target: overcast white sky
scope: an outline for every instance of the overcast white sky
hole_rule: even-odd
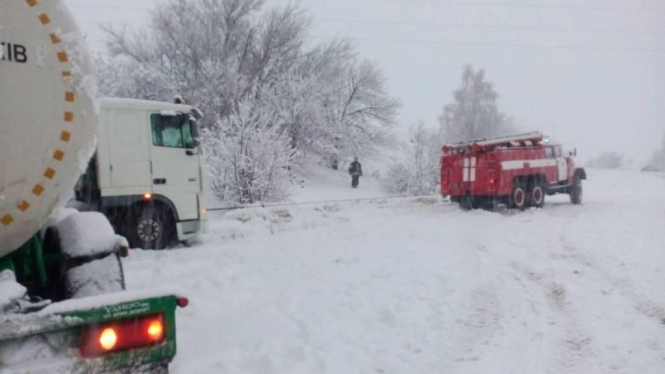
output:
[[[391,93],[404,103],[399,119],[403,129],[423,119],[430,127],[437,126],[437,117],[459,83],[462,65],[468,62],[485,70],[501,95],[500,104],[503,110],[516,118],[524,130],[539,130],[570,147],[576,146],[583,158],[608,150],[618,150],[641,164],[660,143],[665,131],[665,0],[300,0],[313,18],[312,36],[318,39],[339,34],[353,38],[361,57],[377,60],[385,70]],[[149,9],[166,0],[65,0],[79,21],[94,51],[103,51],[103,35],[98,27],[100,23],[140,30],[149,16]],[[287,3],[287,0],[267,0],[267,5]]]

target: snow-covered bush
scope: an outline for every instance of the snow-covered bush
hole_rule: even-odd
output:
[[[587,166],[592,168],[603,169],[618,169],[623,165],[624,161],[624,156],[619,154],[614,151],[608,151],[610,152],[605,152],[592,159],[587,162]]]
[[[0,272],[0,315],[18,299],[23,298],[27,291],[26,288],[19,284],[16,280],[14,272],[10,270],[4,270]]]
[[[648,163],[643,170],[648,171],[658,171],[665,172],[665,138],[664,136],[662,147],[661,149],[654,152],[651,159]]]
[[[482,69],[477,71],[470,65],[465,65],[463,73],[461,86],[453,94],[454,102],[445,106],[443,114],[439,118],[441,130],[446,141],[448,143],[506,135],[517,132],[511,118],[499,110],[497,102],[499,97],[492,82],[486,80],[485,73]]]
[[[654,153],[650,161],[644,169],[646,171],[656,171],[665,172],[665,150],[655,152]]]
[[[296,153],[289,143],[289,138],[281,129],[282,120],[266,106],[262,106],[259,101],[247,99],[239,103],[238,108],[222,119],[215,130],[208,129],[203,132],[202,141],[207,158],[213,193],[221,200],[231,201],[241,204],[249,204],[258,201],[273,201],[285,198],[290,181],[292,163]]]
[[[410,129],[410,137],[408,143],[401,145],[401,154],[394,158],[389,165],[387,176],[383,181],[384,188],[391,193],[407,195],[424,195],[436,192],[439,182],[439,169],[442,143],[441,136],[439,132],[426,129],[424,125],[420,125]]]

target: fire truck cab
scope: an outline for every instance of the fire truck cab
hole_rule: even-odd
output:
[[[546,195],[569,194],[572,204],[580,204],[583,196],[582,181],[586,179],[585,169],[576,167],[573,158],[576,152],[572,152],[567,156],[563,155],[561,146],[552,144],[541,133],[529,133],[520,135],[487,139],[483,139],[444,146],[441,164],[441,192],[444,197],[450,196],[451,200],[459,203],[463,209],[492,208],[501,202],[510,208],[523,210],[529,207],[540,207],[544,205]]]

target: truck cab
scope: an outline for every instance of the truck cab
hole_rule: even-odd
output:
[[[207,231],[207,212],[205,207],[203,159],[198,141],[198,110],[186,105],[131,99],[116,99],[107,98],[98,100],[98,141],[96,154],[77,187],[77,200],[87,203],[90,209],[100,211],[108,217],[115,229],[129,240],[131,246],[149,249],[164,249],[175,240],[183,242],[194,238]]]

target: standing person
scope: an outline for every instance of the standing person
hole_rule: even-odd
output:
[[[355,157],[353,162],[351,164],[349,169],[349,173],[352,177],[352,188],[357,188],[359,184],[359,178],[363,175],[362,172],[362,166],[360,162],[358,161],[358,157]]]

